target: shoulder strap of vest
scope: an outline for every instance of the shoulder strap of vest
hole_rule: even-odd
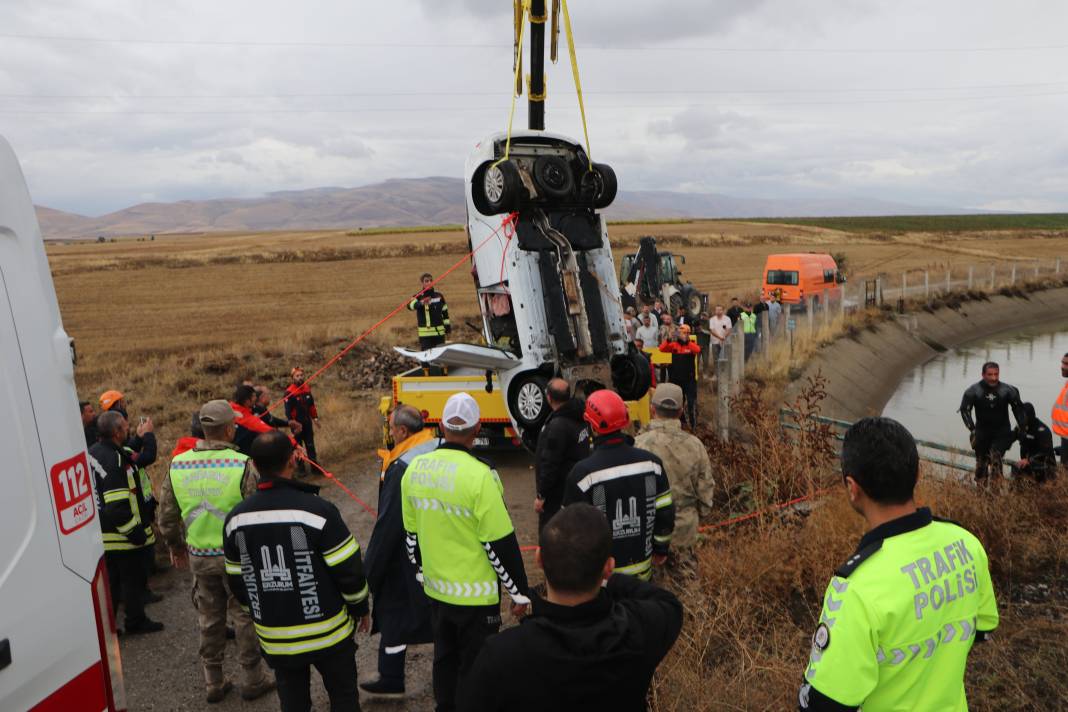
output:
[[[956,521],[950,519],[932,515],[932,520],[935,521],[945,523],[952,524],[956,526],[961,527],[962,525]]]
[[[875,553],[882,547],[883,539],[879,539],[857,551],[843,564],[835,571],[836,576],[843,578],[847,578],[867,559]]]

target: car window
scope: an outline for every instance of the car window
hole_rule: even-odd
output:
[[[826,283],[834,283],[835,271],[832,269],[825,269],[823,272],[823,281]]]
[[[780,285],[795,286],[799,284],[797,271],[783,270],[768,270],[767,274],[766,283],[770,285]]]

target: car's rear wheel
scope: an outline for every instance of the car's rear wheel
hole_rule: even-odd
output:
[[[611,205],[615,198],[618,190],[618,183],[613,169],[606,164],[593,163],[592,168],[584,173],[581,182],[581,191],[583,198],[591,203],[594,209],[604,209]]]
[[[479,212],[485,215],[493,215],[510,212],[518,209],[523,186],[517,166],[510,160],[498,162],[488,161],[481,165],[472,176],[472,199]]]

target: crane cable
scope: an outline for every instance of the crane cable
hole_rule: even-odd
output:
[[[587,158],[590,172],[594,171],[588,130],[588,126],[583,97],[572,26],[568,7],[567,0],[560,0],[569,52],[573,78],[576,90],[585,139]]]
[[[490,168],[495,168],[510,157],[510,148],[516,104],[516,100],[522,90],[522,53],[525,34],[526,20],[530,11],[530,0],[516,0],[517,38],[515,43],[514,72],[511,101],[506,137],[505,151],[501,158],[494,162]]]

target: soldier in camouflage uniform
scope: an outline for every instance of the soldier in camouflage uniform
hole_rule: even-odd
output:
[[[236,451],[232,443],[235,433],[235,414],[228,401],[216,400],[203,405],[198,415],[205,437],[198,440],[193,448],[174,457],[161,489],[160,529],[178,568],[189,568],[194,578],[194,605],[197,609],[200,632],[200,652],[205,678],[207,703],[219,703],[234,686],[224,677],[223,664],[226,642],[226,624],[228,611],[234,623],[238,661],[242,669],[240,693],[244,700],[253,700],[273,690],[276,683],[267,673],[262,662],[259,640],[251,619],[226,588],[226,575],[223,551],[223,522],[229,511],[246,497],[256,492],[257,477],[247,456]]]
[[[682,390],[677,384],[663,383],[656,387],[652,399],[654,418],[635,440],[635,446],[657,455],[662,461],[671,486],[675,507],[675,526],[672,544],[679,548],[693,547],[698,537],[699,510],[701,506],[711,507],[714,484],[708,452],[698,438],[682,430],[680,416],[684,401]]]

